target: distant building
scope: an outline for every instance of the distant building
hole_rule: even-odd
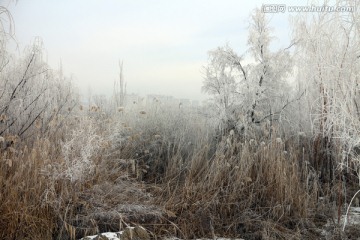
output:
[[[191,105],[191,101],[188,99],[179,99],[179,106],[184,107],[190,107]]]
[[[125,97],[125,105],[130,106],[128,105],[138,104],[142,104],[143,102],[143,97],[142,99],[139,95],[135,94],[127,94]]]
[[[192,103],[192,107],[199,107],[200,106],[200,102],[197,100],[193,100]]]
[[[131,106],[136,104],[138,105],[142,105],[142,106],[146,105],[150,106],[154,104],[159,104],[172,107],[188,108],[192,107],[197,108],[202,104],[197,100],[193,100],[182,98],[183,99],[178,99],[172,96],[167,95],[153,94],[149,94],[145,97],[133,93],[131,94],[126,94],[125,99],[125,105],[127,106]]]
[[[159,103],[168,105],[168,104],[172,105],[175,101],[175,98],[172,96],[161,95],[149,94],[151,95],[147,95],[146,103],[148,104]]]

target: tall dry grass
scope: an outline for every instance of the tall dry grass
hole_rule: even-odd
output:
[[[3,239],[42,239],[44,238],[51,239],[53,231],[55,227],[55,216],[53,211],[46,202],[46,198],[55,197],[47,195],[50,191],[47,179],[42,173],[43,166],[45,166],[53,161],[55,162],[59,159],[50,159],[52,149],[50,143],[45,140],[38,140],[33,149],[28,149],[26,146],[19,149],[11,148],[1,152],[0,177],[1,192],[0,197],[1,204],[0,207],[0,237]],[[58,191],[57,194],[62,194],[61,185],[56,185]],[[51,192],[54,193],[55,189]]]
[[[75,239],[78,235],[74,224],[74,220],[79,212],[78,207],[82,204],[80,198],[81,194],[95,183],[98,175],[94,170],[99,162],[99,157],[106,148],[105,143],[99,134],[106,133],[98,130],[93,120],[86,116],[80,118],[71,115],[61,123],[51,125],[52,136],[38,131],[35,140],[23,140],[19,137],[9,136],[4,137],[0,152],[0,235],[0,239]]]
[[[234,141],[227,149],[217,151],[213,157],[207,158],[209,147],[205,145],[202,150],[195,154],[184,169],[180,169],[174,164],[170,171],[172,176],[179,176],[166,180],[166,187],[158,201],[174,214],[173,220],[180,230],[174,232],[178,235],[188,239],[202,236],[211,237],[217,235],[234,237],[239,236],[249,239],[285,239],[289,236],[302,235],[301,231],[310,226],[314,215],[312,211],[316,209],[318,190],[318,181],[311,178],[312,171],[303,160],[302,152],[299,151],[295,143],[290,144],[284,152],[284,144],[273,139],[264,145],[256,145],[252,142],[240,142]]]
[[[141,224],[159,237],[175,235],[184,239],[219,236],[240,237],[247,239],[315,239],[320,236],[318,230],[331,216],[327,203],[335,201],[339,195],[337,181],[327,185],[321,180],[315,161],[315,154],[322,149],[314,150],[316,139],[297,136],[287,139],[277,138],[275,130],[272,138],[262,136],[258,139],[248,139],[231,131],[217,141],[212,122],[196,112],[162,107],[155,109],[143,107],[123,110],[113,115],[103,113],[101,109],[78,112],[74,112],[61,123],[50,125],[49,134],[43,134],[39,131],[35,142],[27,147],[26,141],[20,140],[10,147],[1,149],[0,182],[2,187],[0,193],[0,238],[5,239],[74,239],[104,231],[120,230],[127,225]],[[327,200],[322,203],[319,197]]]

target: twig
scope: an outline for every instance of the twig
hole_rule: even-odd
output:
[[[347,223],[348,214],[353,200],[354,200],[356,196],[360,191],[359,189],[353,196],[348,206],[345,217],[342,231],[344,231]]]

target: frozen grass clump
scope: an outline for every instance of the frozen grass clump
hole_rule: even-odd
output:
[[[86,178],[86,175],[90,175],[93,174],[94,166],[95,168],[94,158],[98,152],[101,148],[101,144],[104,140],[102,137],[96,134],[96,127],[94,123],[90,120],[87,119],[81,124],[85,127],[73,130],[67,140],[63,143],[62,150],[62,155],[64,159],[63,167],[61,167],[62,171],[58,173],[58,178],[69,179],[71,182],[80,181]]]

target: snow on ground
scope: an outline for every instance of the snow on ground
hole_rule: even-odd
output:
[[[81,239],[79,240],[94,240],[99,239],[116,240],[120,240],[120,238],[123,232],[104,232],[106,233],[102,233],[98,235],[88,236]]]
[[[344,221],[345,223],[345,231],[350,228],[356,228],[360,227],[360,207],[350,207],[347,218],[345,214],[342,215],[339,222],[338,226],[342,231],[344,227]],[[325,239],[334,239],[330,236],[334,233],[330,230],[333,229],[333,224],[329,219],[327,223],[324,227],[321,232],[321,235],[325,237]],[[337,220],[337,217],[334,217],[335,220]]]
[[[91,236],[87,236],[79,240],[127,240],[132,238],[128,236],[135,236],[139,237],[135,239],[146,240],[150,238],[145,229],[140,226],[134,227],[127,227],[124,231],[116,232],[107,232],[96,235]],[[348,216],[342,215],[340,222],[340,226],[344,226],[343,225],[346,218],[346,227],[355,226],[360,226],[360,207],[351,207]],[[322,232],[322,236],[327,236],[332,233],[326,230],[326,226],[329,227],[331,222],[328,222]],[[241,238],[222,238],[220,237],[216,240],[245,240]],[[170,238],[165,238],[165,240],[183,240],[175,237],[168,237]],[[209,240],[211,239],[197,239],[195,240]]]
[[[360,225],[360,207],[350,207],[349,213],[347,217],[347,219],[344,214],[341,218],[341,226],[345,225],[344,224],[344,221],[346,221],[346,226],[355,225]]]

